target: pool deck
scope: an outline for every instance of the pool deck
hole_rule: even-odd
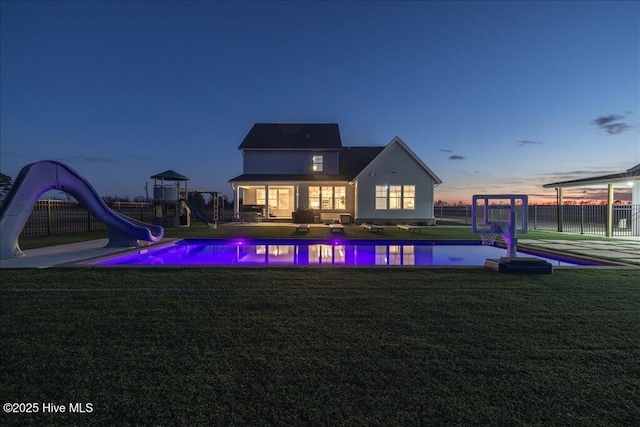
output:
[[[110,239],[107,238],[48,247],[26,250],[22,252],[26,255],[7,259],[0,260],[0,268],[46,268],[71,263],[77,262],[88,259],[99,257],[130,251],[133,248],[125,248],[119,247],[111,248],[105,247]]]
[[[133,248],[107,248],[108,238],[100,239],[63,245],[33,249],[23,251],[25,255],[9,259],[0,260],[0,268],[45,268],[79,262],[84,260],[127,252]],[[636,265],[631,267],[640,268],[640,237],[616,237],[616,240],[567,240],[518,238],[518,243],[529,247],[562,252],[594,258],[610,258],[622,263],[631,263]],[[163,244],[180,239],[164,239]]]

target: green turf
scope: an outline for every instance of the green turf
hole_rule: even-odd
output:
[[[0,288],[0,382],[2,402],[92,402],[95,411],[89,414],[0,415],[0,425],[16,424],[173,425],[470,425],[634,425],[640,413],[640,271],[634,270],[585,269],[556,271],[553,275],[501,275],[486,269],[301,268],[137,269],[81,268],[77,269],[3,270]]]

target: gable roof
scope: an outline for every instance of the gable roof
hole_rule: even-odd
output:
[[[324,124],[286,124],[264,123],[255,123],[238,148],[241,150],[250,149],[313,149],[321,150],[330,149],[340,149],[342,146],[338,125],[334,123]]]
[[[420,167],[426,173],[431,177],[436,184],[441,184],[442,180],[429,168],[425,164],[398,136],[397,136],[392,139],[392,141],[383,148],[376,157],[377,158],[383,156],[385,151],[388,151],[393,145],[397,145],[403,149]],[[374,163],[375,163],[373,158],[356,176],[353,180],[354,180],[368,173]]]

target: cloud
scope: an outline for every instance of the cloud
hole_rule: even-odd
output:
[[[451,153],[452,151],[453,150],[444,149],[440,149],[439,151],[447,153]]]
[[[614,121],[616,121],[624,118],[623,116],[611,115],[607,116],[601,116],[593,120],[594,123],[598,126],[603,126],[608,124]]]
[[[630,128],[628,124],[620,121],[626,117],[623,116],[615,115],[599,116],[591,122],[608,134],[613,135],[620,133]]]
[[[517,141],[519,146],[534,145],[538,145],[543,143],[539,141],[529,140],[519,140],[521,141]]]
[[[627,124],[623,123],[617,123],[615,124],[611,124],[600,127],[607,133],[612,135],[620,133],[628,129],[629,127]]]
[[[461,160],[465,159],[465,157],[458,155],[453,155],[448,157],[450,158],[448,159],[453,160]]]

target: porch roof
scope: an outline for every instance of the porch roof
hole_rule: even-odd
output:
[[[591,185],[604,184],[625,183],[632,181],[640,180],[640,163],[624,172],[593,177],[566,181],[547,184],[543,185],[543,188],[557,188],[578,187]]]
[[[230,183],[239,182],[257,183],[274,182],[288,182],[292,183],[301,182],[348,182],[350,178],[340,175],[303,174],[243,174],[229,180]]]

